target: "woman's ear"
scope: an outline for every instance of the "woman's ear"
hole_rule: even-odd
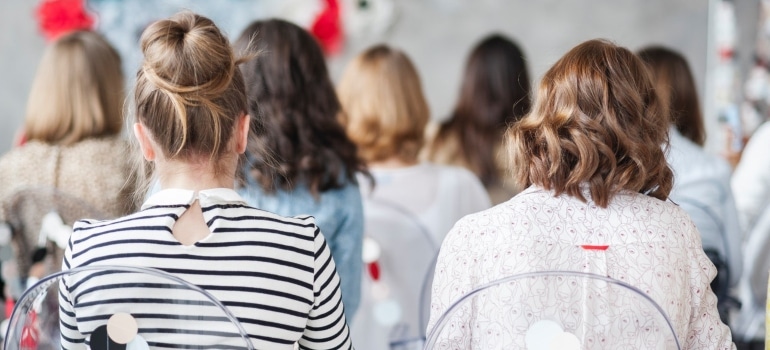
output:
[[[236,149],[239,155],[245,152],[248,141],[248,139],[250,128],[250,116],[247,114],[243,114],[238,118],[238,122],[236,132]]]
[[[137,122],[138,123],[134,123],[133,128],[134,134],[138,141],[143,155],[147,161],[151,161],[155,160],[156,156],[154,148],[152,143],[143,125]]]

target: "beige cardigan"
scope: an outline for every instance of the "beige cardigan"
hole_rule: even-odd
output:
[[[71,225],[76,221],[83,218],[104,219],[119,217],[134,211],[131,202],[134,186],[129,184],[130,158],[126,141],[120,136],[88,139],[69,146],[58,146],[36,141],[31,141],[8,152],[0,158],[0,221],[7,221],[18,230],[12,236],[18,271],[22,277],[27,274],[32,253],[36,249],[42,216],[51,211],[56,211],[67,225]],[[53,272],[61,262],[60,249],[54,249],[47,272]]]

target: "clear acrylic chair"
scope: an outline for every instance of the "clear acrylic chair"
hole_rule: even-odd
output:
[[[25,292],[14,308],[4,342],[4,350],[27,349],[61,349],[62,330],[70,334],[65,323],[60,323],[60,284],[65,283],[74,293],[69,295],[76,320],[74,325],[92,349],[202,348],[253,349],[249,336],[230,310],[209,292],[180,278],[156,269],[141,267],[91,265],[57,273],[44,278]]]
[[[523,349],[534,350],[557,349],[563,350],[582,349],[680,349],[673,326],[661,307],[647,295],[631,285],[602,276],[580,272],[562,271],[545,271],[515,275],[486,284],[468,293],[451,305],[438,319],[428,336],[425,349]]]
[[[356,347],[364,349],[381,350],[389,349],[398,350],[421,349],[424,343],[426,327],[430,310],[430,292],[435,264],[440,242],[436,242],[426,227],[410,212],[396,203],[381,199],[366,198],[364,205],[366,211],[365,224],[365,251],[368,244],[375,244],[377,251],[376,268],[370,263],[365,265],[362,281],[361,303],[351,325],[351,336]]]

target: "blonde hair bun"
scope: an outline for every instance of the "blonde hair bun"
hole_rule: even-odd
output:
[[[236,61],[228,40],[218,29],[210,19],[188,12],[182,12],[168,19],[155,22],[144,31],[141,38],[141,48],[145,58],[142,70],[149,81],[158,88],[174,94],[182,95],[189,100],[216,97],[228,88],[236,67]]]
[[[236,67],[239,63],[227,39],[210,19],[190,12],[181,12],[167,19],[157,21],[146,28],[141,37],[141,48],[145,59],[138,72],[134,93],[137,120],[144,124],[167,156],[184,158],[207,155],[212,159],[221,157],[227,149],[226,145],[234,129],[236,118],[246,113],[247,101],[242,74]]]

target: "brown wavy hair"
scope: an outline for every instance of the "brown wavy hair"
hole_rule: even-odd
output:
[[[321,48],[310,33],[296,25],[279,18],[254,22],[247,27],[236,42],[236,48],[243,51],[258,52],[258,57],[245,63],[241,68],[245,78],[249,100],[249,111],[251,115],[250,138],[247,148],[252,175],[266,192],[273,192],[279,188],[290,191],[297,182],[305,183],[313,195],[329,190],[343,187],[347,183],[356,181],[355,173],[360,172],[368,176],[368,170],[357,155],[356,145],[349,139],[337,118],[341,111],[341,107],[329,75]]]
[[[530,81],[524,54],[517,44],[500,34],[494,34],[483,39],[472,51],[467,62],[458,100],[454,110],[448,120],[441,124],[429,147],[428,158],[434,158],[454,136],[459,142],[455,156],[461,158],[486,186],[501,183],[501,173],[498,163],[497,154],[507,127],[524,116],[530,110]]]
[[[511,127],[508,133],[508,145],[515,181],[522,186],[536,185],[554,191],[557,196],[563,193],[587,201],[580,188],[586,186],[594,203],[606,208],[614,196],[624,190],[641,193],[663,200],[667,198],[673,184],[673,174],[666,161],[664,151],[668,144],[668,132],[669,120],[665,107],[656,95],[645,64],[629,50],[604,40],[590,40],[573,48],[549,69],[541,81],[532,112]]]
[[[704,145],[706,138],[706,133],[695,83],[687,60],[680,54],[670,49],[658,46],[652,46],[640,50],[637,54],[649,67],[655,88],[661,99],[666,103],[671,120],[681,134],[700,146]]]

